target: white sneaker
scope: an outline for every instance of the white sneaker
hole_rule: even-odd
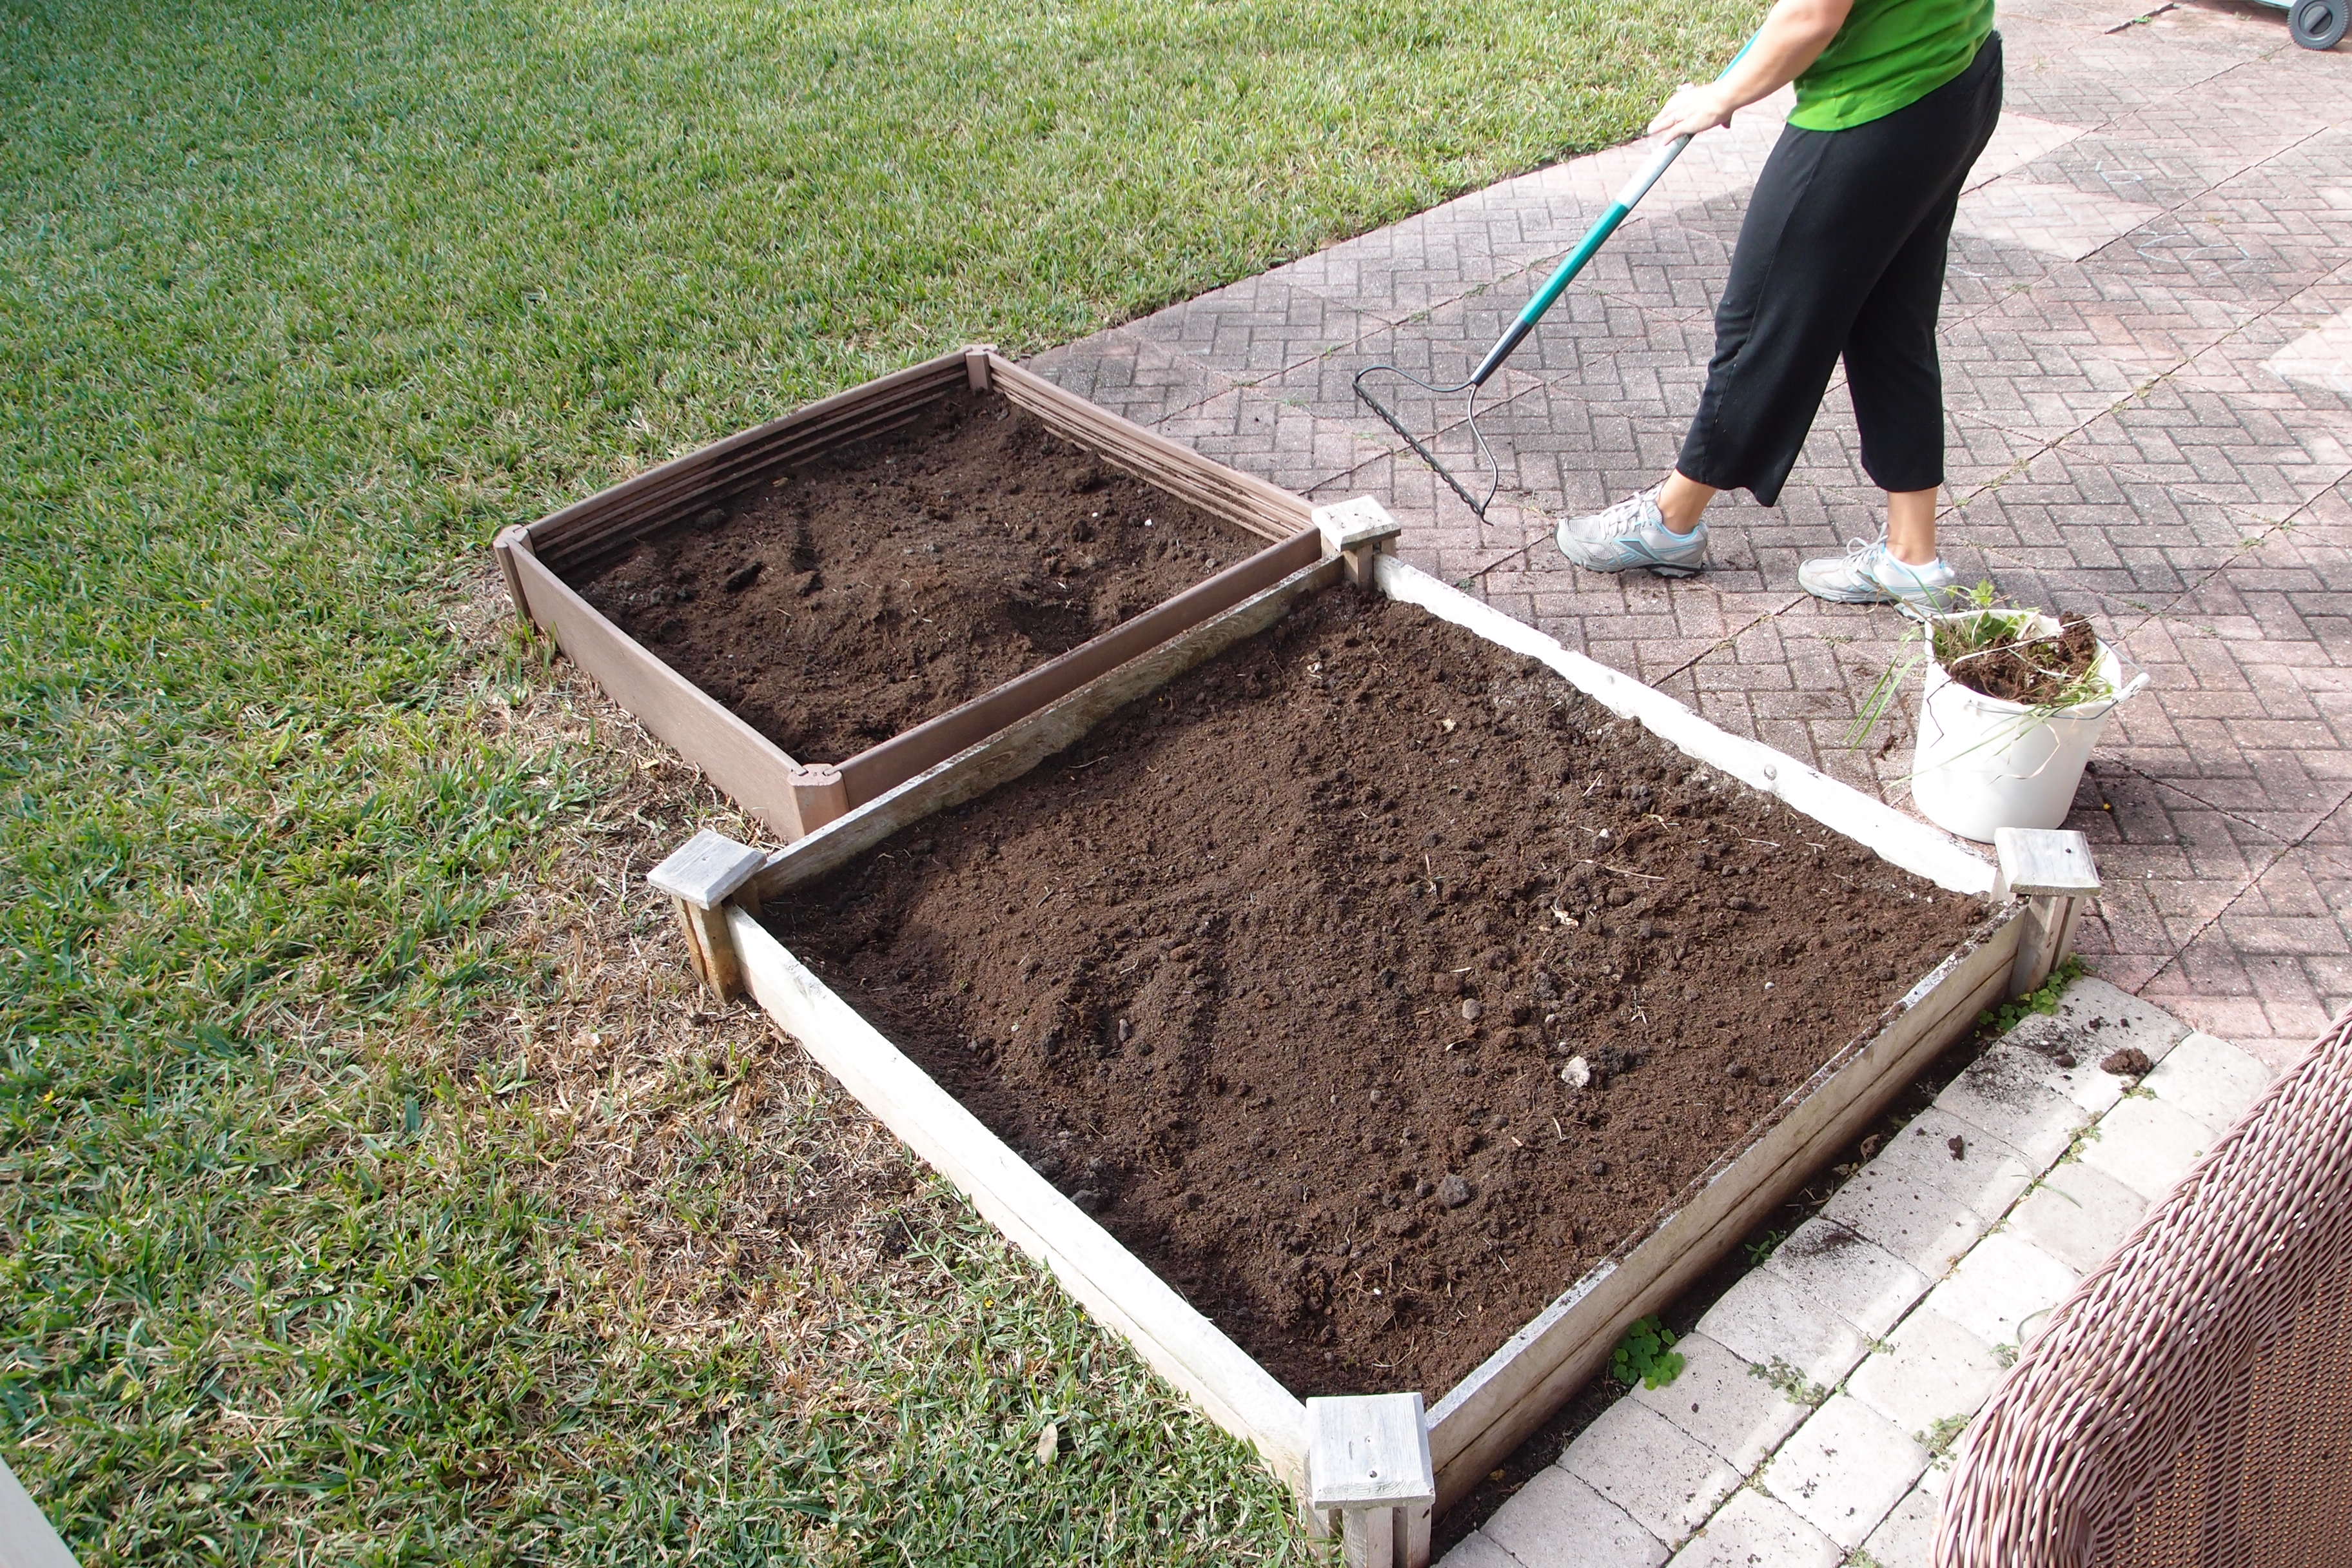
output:
[[[1614,573],[1639,567],[1665,577],[1691,576],[1704,568],[1706,552],[1706,528],[1703,520],[1687,534],[1676,533],[1665,526],[1656,500],[1663,484],[1612,505],[1597,513],[1562,520],[1556,528],[1556,542],[1569,561],[1591,570]]]
[[[1894,558],[1884,536],[1874,541],[1851,540],[1844,556],[1811,559],[1800,565],[1799,584],[1811,595],[1831,602],[1854,604],[1899,603],[1931,611],[1943,608],[1958,588],[1957,574],[1938,557],[1922,564],[1911,564]]]

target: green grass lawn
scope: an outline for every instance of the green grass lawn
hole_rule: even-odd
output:
[[[743,1015],[702,1018],[634,876],[717,805],[612,722],[483,606],[489,535],[662,458],[965,340],[1029,352],[1234,279],[1506,174],[1629,135],[1667,85],[1718,63],[1756,7],[1582,0],[1171,0],[1167,5],[520,0],[0,2],[0,1448],[87,1563],[1239,1562],[1300,1558],[1277,1490]]]

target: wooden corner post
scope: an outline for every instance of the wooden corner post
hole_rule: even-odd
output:
[[[1430,1521],[1436,1489],[1423,1398],[1418,1392],[1370,1396],[1313,1397],[1307,1400],[1307,1504],[1318,1523],[1336,1512],[1346,1568],[1427,1568],[1431,1552]]]
[[[1326,506],[1313,508],[1313,522],[1323,537],[1325,558],[1337,554],[1344,559],[1349,581],[1368,589],[1373,585],[1374,559],[1402,532],[1402,526],[1376,500],[1366,495]]]
[[[493,541],[493,551],[519,618],[526,631],[536,630],[520,573],[515,559],[518,552],[528,552],[530,549],[529,529],[523,525],[509,525],[498,532]]]
[[[741,966],[724,915],[724,904],[766,864],[766,856],[760,850],[705,828],[666,859],[647,877],[651,885],[670,897],[698,974],[721,1001],[732,999],[743,991]]]
[[[794,766],[787,778],[796,813],[801,835],[805,836],[846,814],[850,808],[845,778],[839,765],[830,763],[806,763]]]
[[[2022,996],[2039,989],[2071,951],[2082,910],[2102,888],[2086,837],[2081,832],[2000,827],[1994,836],[2002,886],[2010,896],[2025,903],[2017,954],[2009,989],[2011,996]]]

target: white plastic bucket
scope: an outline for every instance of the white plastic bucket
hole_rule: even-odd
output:
[[[1911,780],[1915,802],[1927,816],[1948,830],[1976,842],[1990,842],[1999,827],[2053,829],[2063,825],[2090,754],[2114,709],[2145,684],[2145,674],[2125,686],[2116,654],[2102,642],[2094,669],[2112,694],[2045,715],[2025,705],[1983,695],[1955,681],[1931,656],[1927,664]],[[1982,610],[1934,617],[1939,623],[1968,622],[1985,616],[2017,616],[2017,611]],[[2036,613],[2030,617],[2032,631],[2054,636],[2060,628],[2053,617]]]

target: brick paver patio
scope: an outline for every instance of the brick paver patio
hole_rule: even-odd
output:
[[[2280,14],[2228,2],[2142,13],[2137,0],[2003,0],[2008,113],[1962,204],[1942,329],[1952,438],[1946,552],[2021,604],[2085,612],[2153,683],[2110,727],[2071,822],[2092,835],[2108,886],[2083,943],[2099,974],[2283,1068],[2352,996],[2352,48],[2323,57],[2293,47]],[[1779,509],[1717,503],[1714,571],[1686,583],[1576,574],[1548,543],[1546,517],[1610,500],[1663,473],[1677,448],[1711,342],[1710,314],[1754,175],[1780,125],[1769,104],[1696,144],[1500,376],[1485,427],[1504,462],[1505,493],[1483,523],[1453,500],[1349,393],[1355,369],[1380,359],[1455,379],[1597,214],[1643,151],[1622,148],[1517,178],[1041,358],[1036,368],[1128,416],[1320,500],[1372,493],[1407,523],[1406,556],[1563,640],[1683,698],[1711,719],[1900,800],[1910,752],[1906,720],[1853,751],[1842,739],[1901,630],[1892,611],[1822,606],[1795,588],[1797,561],[1877,530],[1877,495],[1854,463],[1853,415],[1834,389]],[[1467,463],[1462,430],[1452,422],[1441,448]],[[1404,405],[1433,429],[1460,414]]]

